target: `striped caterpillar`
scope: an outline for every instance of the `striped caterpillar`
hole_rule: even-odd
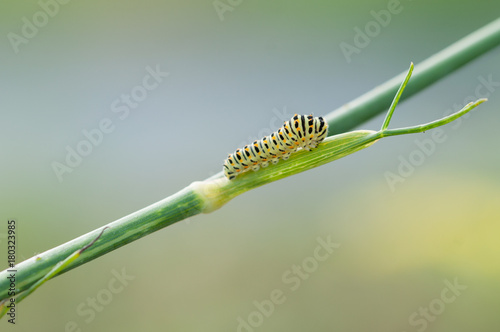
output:
[[[281,157],[284,160],[288,159],[291,154],[301,148],[308,150],[315,148],[318,144],[326,138],[328,130],[328,125],[322,117],[313,117],[313,115],[296,115],[290,120],[285,122],[283,126],[278,131],[271,134],[240,149],[237,149],[233,154],[229,154],[223,165],[224,174],[229,180],[233,180],[237,175],[251,170],[256,171],[261,167],[267,167],[270,161],[275,165]]]

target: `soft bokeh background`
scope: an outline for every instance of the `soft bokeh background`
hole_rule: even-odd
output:
[[[293,113],[325,114],[408,68],[410,61],[417,63],[499,16],[500,1],[401,1],[402,10],[348,63],[339,46],[342,41],[353,45],[354,29],[374,20],[369,11],[386,9],[389,1],[243,1],[219,18],[212,1],[72,1],[60,6],[57,13],[15,54],[7,33],[21,34],[24,16],[30,21],[42,9],[36,1],[5,1],[0,12],[1,43],[0,52],[1,161],[0,165],[1,259],[4,269],[6,219],[17,218],[19,254],[26,258],[60,244],[172,194],[192,182],[219,172],[226,154],[251,139],[274,130]],[[430,140],[432,133],[390,138],[345,159],[244,194],[213,214],[197,216],[162,230],[50,281],[18,307],[16,331],[64,331],[72,322],[82,331],[238,331],[238,316],[259,327],[239,327],[239,331],[498,331],[500,302],[500,242],[500,183],[499,166],[500,86],[494,86],[489,101],[463,121],[443,127],[447,139],[391,189],[384,174],[397,171],[401,161],[417,154],[416,140]],[[433,121],[474,93],[482,77],[500,83],[499,47],[398,106],[391,128]],[[82,131],[95,129],[103,118],[110,118],[114,127],[72,173],[64,174],[59,182],[50,164],[64,161],[68,146],[74,149],[84,138]],[[111,110],[113,102],[142,83],[148,65],[171,74],[122,120]],[[312,264],[318,237],[340,243],[340,247],[316,266],[294,291],[283,278],[295,265]],[[254,301],[266,302],[275,288],[282,291],[286,300],[260,321]],[[135,278],[110,299],[106,297],[117,270]],[[466,286],[453,301],[443,302],[440,295],[448,287],[444,280]],[[378,130],[382,115],[360,127]],[[97,298],[96,309],[89,309],[88,298]]]

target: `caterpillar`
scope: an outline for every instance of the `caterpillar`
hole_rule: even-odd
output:
[[[327,137],[328,125],[322,117],[313,117],[313,115],[299,115],[295,114],[291,120],[285,121],[283,126],[275,132],[257,141],[238,149],[233,153],[228,155],[227,159],[224,161],[223,170],[227,179],[232,180],[238,175],[251,170],[256,171],[261,167],[267,167],[271,161],[275,165],[280,159],[287,160],[291,154],[300,148],[309,150],[314,148]]]

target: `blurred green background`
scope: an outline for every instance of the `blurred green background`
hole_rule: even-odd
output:
[[[38,1],[21,1],[5,1],[0,12],[1,134],[0,253],[6,253],[5,233],[9,217],[18,220],[18,254],[26,259],[166,197],[191,183],[219,172],[225,155],[248,141],[274,130],[295,113],[324,115],[408,68],[410,61],[417,63],[498,17],[499,1],[402,1],[390,19],[348,63],[340,48],[342,42],[354,45],[355,29],[376,21],[370,11],[387,10],[392,1],[219,1],[219,15],[212,1],[69,1],[66,5],[44,0],[46,15]],[[242,331],[498,331],[500,302],[500,242],[500,186],[498,141],[500,88],[496,82],[489,92],[489,100],[464,120],[443,127],[446,139],[425,156],[416,142],[432,138],[432,133],[385,139],[355,155],[244,194],[212,214],[197,216],[162,230],[50,281],[19,306],[16,327],[1,321],[2,327],[25,331]],[[500,82],[499,47],[398,106],[391,127],[414,125],[437,119],[474,94],[482,79]],[[60,182],[52,167],[53,162],[65,163],[67,149],[85,148],[83,131],[92,131],[107,117],[114,127]],[[152,90],[140,89],[148,67],[170,73]],[[341,244],[323,262],[314,258],[319,238]],[[391,187],[386,179],[386,172],[397,174],[402,161],[412,159],[418,163]],[[359,128],[378,129],[384,119],[382,114]],[[133,93],[141,101],[128,107],[121,97]],[[281,303],[269,306],[272,291],[282,291]],[[123,271],[134,280],[114,283]],[[35,20],[41,26],[35,30],[23,26]],[[6,254],[1,255],[2,268],[6,267]]]

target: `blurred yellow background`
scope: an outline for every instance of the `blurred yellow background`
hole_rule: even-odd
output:
[[[408,68],[410,60],[417,64],[444,47],[497,18],[500,8],[499,1],[260,1],[80,1],[32,0],[20,2],[8,1],[0,13],[1,41],[1,148],[0,219],[16,218],[18,225],[18,252],[23,259],[42,252],[166,197],[193,182],[220,172],[225,156],[234,149],[277,128],[295,113],[324,115]],[[422,331],[499,331],[500,271],[500,187],[498,137],[500,101],[500,48],[495,49],[398,106],[390,127],[410,126],[441,118],[480,90],[491,99],[459,122],[442,127],[446,138],[429,148],[432,132],[386,139],[365,150],[325,166],[246,193],[212,214],[193,217],[142,239],[50,281],[18,306],[16,327],[2,321],[2,327],[18,331]],[[0,253],[6,253],[6,222],[0,225]],[[359,127],[380,129],[384,114]],[[346,55],[340,45],[356,47],[357,51]],[[83,152],[81,157],[67,157],[71,150]],[[355,37],[368,28],[369,38]],[[387,180],[395,174],[400,181]]]

